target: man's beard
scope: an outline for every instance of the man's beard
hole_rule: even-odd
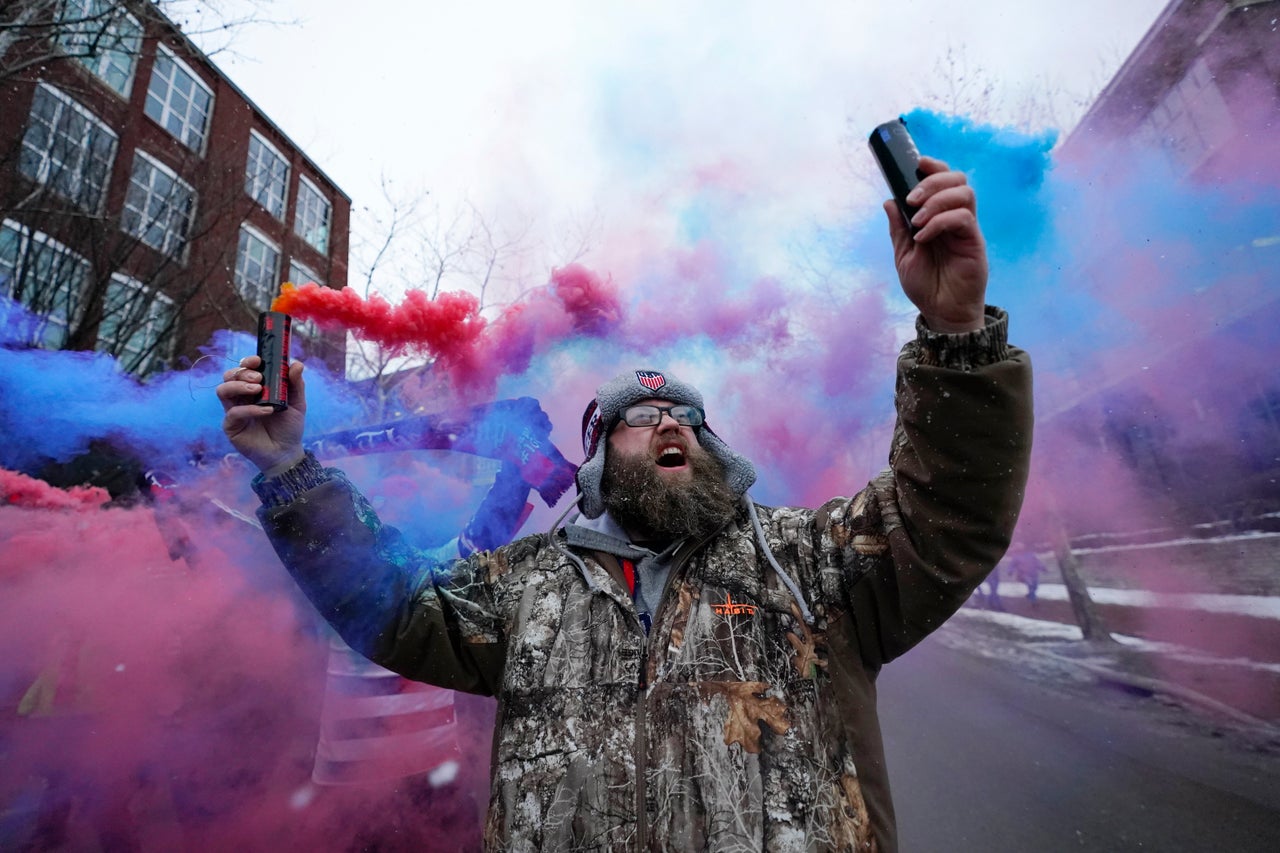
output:
[[[697,445],[685,450],[686,463],[692,475],[688,480],[672,482],[660,475],[654,460],[648,453],[627,454],[608,449],[602,479],[602,500],[609,513],[623,528],[647,541],[654,541],[664,544],[688,537],[700,538],[714,532],[734,516],[738,500],[725,481],[725,471],[721,462]]]

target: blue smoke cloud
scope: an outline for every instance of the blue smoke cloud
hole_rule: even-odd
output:
[[[1012,129],[980,124],[961,116],[949,116],[917,108],[903,117],[920,151],[924,154],[946,160],[952,168],[965,172],[979,194],[982,226],[995,259],[1011,260],[1024,258],[1042,248],[1045,242],[1052,239],[1052,213],[1055,206],[1055,193],[1061,189],[1048,181],[1052,166],[1050,153],[1057,140],[1056,132],[1025,134]]]
[[[1035,352],[1040,369],[1061,370],[1081,351],[1080,342],[1087,340],[1085,348],[1094,351],[1116,345],[1118,338],[1099,321],[1107,312],[1096,296],[1073,279],[1072,266],[1084,247],[1073,244],[1067,224],[1087,213],[1086,188],[1061,175],[1051,155],[1058,136],[1054,132],[1028,133],[979,123],[969,118],[916,109],[903,116],[922,153],[944,160],[953,168],[965,172],[978,198],[979,221],[987,240],[991,273],[991,299],[1011,312],[1011,338]]]
[[[1054,133],[1029,133],[918,109],[904,116],[920,150],[966,173],[978,197],[979,220],[989,243],[992,300],[1011,310],[1013,338],[1034,352],[1042,375],[1112,372],[1134,350],[1161,350],[1177,346],[1231,319],[1214,293],[1228,294],[1238,281],[1268,274],[1266,225],[1280,220],[1278,197],[1253,183],[1196,181],[1179,172],[1162,150],[1132,147],[1108,149],[1103,140],[1090,140],[1090,148],[1110,153],[1094,161],[1060,161]]]
[[[93,439],[109,439],[145,460],[146,465],[181,469],[194,451],[222,453],[229,449],[220,429],[221,407],[213,392],[224,371],[257,346],[249,335],[223,332],[202,349],[204,356],[189,369],[160,374],[144,382],[123,371],[113,357],[104,353],[0,347],[0,420],[7,438],[0,450],[0,466],[26,472],[46,461],[64,461],[85,450]],[[360,409],[342,381],[317,362],[307,364],[309,422],[322,431],[346,426]],[[26,311],[9,300],[1,300],[0,317],[6,318],[5,339],[22,341],[34,321]]]

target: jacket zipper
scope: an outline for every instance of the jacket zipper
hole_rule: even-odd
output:
[[[647,688],[646,681],[647,659],[647,643],[646,650],[642,653],[639,686],[638,706],[636,716],[635,763],[636,782],[635,788],[636,838],[636,851],[644,851],[648,848],[647,835],[646,780],[647,762]]]
[[[638,697],[636,717],[635,755],[636,789],[635,809],[636,817],[636,851],[644,851],[648,848],[647,797],[647,751],[648,743],[647,720],[647,672],[650,646],[655,636],[651,628],[642,645],[638,683]],[[659,624],[658,614],[667,606],[668,593],[676,576],[693,554],[697,552],[721,531],[717,531],[682,553],[677,552],[670,568],[658,606],[658,613],[653,614],[652,624]]]

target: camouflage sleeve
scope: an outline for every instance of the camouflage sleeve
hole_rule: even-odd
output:
[[[1021,506],[1029,468],[1033,420],[1030,360],[1026,353],[1007,344],[1008,314],[989,305],[985,329],[963,334],[935,334],[918,324],[918,335],[899,355],[896,393],[897,418],[890,453],[890,466],[853,499],[832,502],[819,511],[815,540],[825,588],[836,570],[843,605],[851,610],[865,663],[875,667],[905,652],[953,615],[1007,550]]]
[[[504,633],[493,594],[494,581],[506,568],[502,551],[479,553],[466,560],[439,562],[408,544],[397,529],[382,524],[364,496],[337,469],[326,469],[327,478],[287,503],[263,507],[258,513],[271,542],[283,563],[316,608],[350,646],[378,664],[411,678],[451,689],[490,695],[496,690],[501,676]]]

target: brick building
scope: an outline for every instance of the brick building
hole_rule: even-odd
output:
[[[1123,143],[1140,148],[1156,145],[1168,151],[1181,172],[1199,181],[1233,180],[1254,175],[1273,185],[1280,168],[1279,126],[1280,112],[1280,3],[1275,0],[1171,0],[1062,145],[1062,157],[1084,156],[1096,146]]]
[[[192,359],[216,329],[250,331],[282,281],[313,281],[335,288],[346,286],[350,199],[161,12],[162,4],[124,0],[14,0],[0,15],[0,140],[0,294],[26,306],[39,318],[18,342],[53,348],[104,350],[116,355],[125,369],[144,374]],[[297,347],[341,371],[344,342],[304,325],[296,330]]]
[[[1137,476],[1146,493],[1165,501],[1165,518],[1174,524],[1239,523],[1280,509],[1280,373],[1273,367],[1280,353],[1280,189],[1280,1],[1172,0],[1061,146],[1058,162],[1083,174],[1088,185],[1099,188],[1091,212],[1096,239],[1081,249],[1071,281],[1107,307],[1112,318],[1143,318],[1152,328],[1142,352],[1117,364],[1091,365],[1087,353],[1077,353],[1089,369],[1040,410],[1042,435],[1071,430],[1080,439],[1117,453]],[[1133,174],[1147,175],[1147,196],[1135,202]]]

